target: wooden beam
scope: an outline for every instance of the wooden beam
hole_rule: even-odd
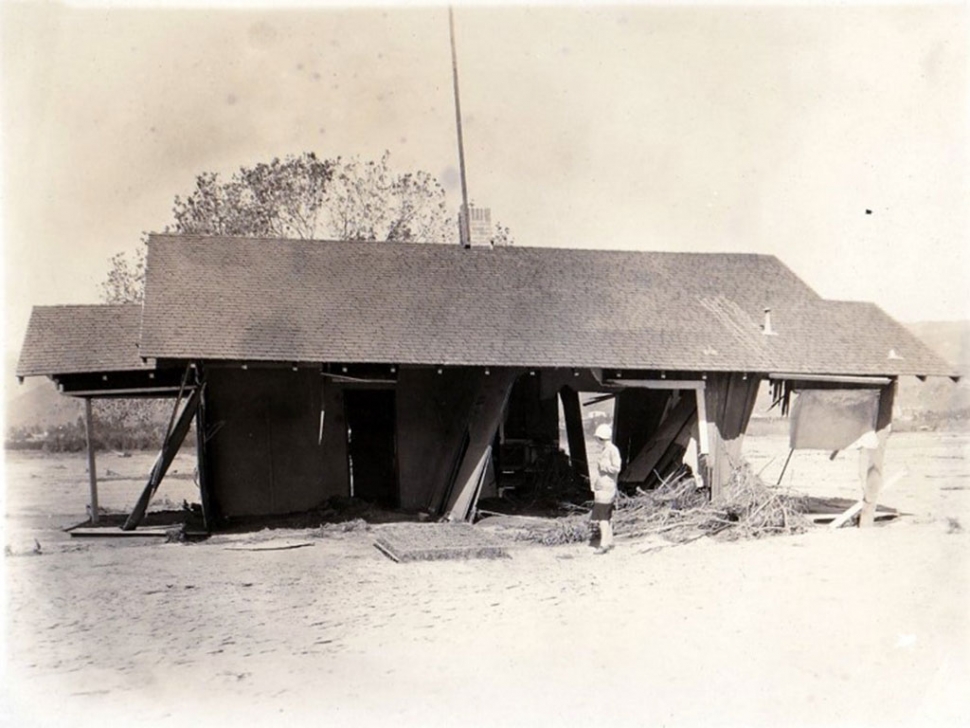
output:
[[[647,479],[667,450],[690,421],[695,411],[695,403],[688,397],[684,397],[677,406],[660,425],[659,429],[652,438],[620,474],[620,482],[629,483],[642,483]]]
[[[771,380],[784,380],[796,382],[819,383],[855,384],[876,387],[882,387],[890,384],[893,380],[887,377],[875,376],[854,376],[782,373],[770,373],[767,377]]]
[[[64,393],[76,396],[130,396],[144,393],[148,394],[157,392],[156,396],[164,396],[166,390],[178,389],[184,371],[180,369],[167,369],[161,370],[141,369],[143,370],[97,372],[57,375],[56,380]]]
[[[666,379],[662,380],[647,380],[639,379],[635,380],[617,379],[610,379],[603,382],[608,386],[639,388],[666,390],[703,390],[705,387],[705,382],[700,380],[670,380]]]
[[[97,484],[96,463],[93,424],[92,406],[90,398],[85,398],[85,426],[87,445],[87,451],[90,491],[90,508],[91,512],[90,519],[92,525],[97,525],[99,521],[98,489]]]
[[[192,392],[186,402],[182,412],[163,444],[162,449],[150,474],[145,487],[135,507],[123,526],[123,530],[132,530],[136,528],[143,518],[152,497],[160,484],[179,449],[185,437],[198,408],[201,395],[205,385]]]
[[[217,517],[214,511],[214,505],[210,489],[210,480],[208,472],[207,433],[206,404],[204,396],[200,396],[195,422],[196,428],[196,455],[199,487],[204,527],[208,531],[212,531]]]
[[[142,397],[163,398],[178,394],[179,389],[176,385],[172,387],[144,388],[134,388],[111,390],[85,390],[75,391],[61,388],[61,393],[67,396],[79,397],[87,399],[94,398],[138,398]]]

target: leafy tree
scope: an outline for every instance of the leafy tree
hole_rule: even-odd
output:
[[[196,186],[187,197],[175,196],[173,208],[174,224],[165,228],[165,232],[182,234],[221,235],[278,238],[436,242],[457,242],[457,223],[448,215],[444,190],[431,174],[422,171],[397,173],[390,168],[390,152],[385,152],[378,161],[362,161],[358,158],[321,160],[312,151],[239,169],[228,181],[221,181],[217,173],[205,172],[196,177]],[[111,257],[109,274],[102,285],[102,300],[108,303],[140,302],[143,298],[146,248],[142,244],[130,259],[124,252]],[[509,245],[514,243],[509,228],[496,224],[492,244]]]
[[[176,196],[173,211],[176,225],[168,231],[209,235],[242,235],[255,237],[312,238],[318,231],[321,214],[324,210],[329,185],[339,160],[320,160],[311,152],[297,156],[241,168],[228,182],[221,182],[215,173],[203,173],[197,177],[195,189],[187,198]]]
[[[107,277],[101,284],[101,298],[104,303],[114,304],[123,303],[140,303],[143,299],[145,276],[147,247],[143,244],[136,249],[131,259],[124,253],[119,253],[110,258],[109,263],[110,267]]]
[[[215,173],[203,173],[196,179],[196,187],[188,197],[175,197],[173,232],[209,235],[238,235],[281,238],[444,242],[452,231],[446,208],[444,190],[432,176],[425,172],[394,173],[389,164],[390,155],[386,152],[378,161],[342,160],[320,160],[312,152],[242,168],[224,183]]]

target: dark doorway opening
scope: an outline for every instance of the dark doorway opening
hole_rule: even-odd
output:
[[[387,508],[397,508],[399,504],[396,461],[395,434],[395,392],[390,389],[349,389],[344,392],[346,420],[348,429],[348,456],[350,461],[351,485],[353,496]]]

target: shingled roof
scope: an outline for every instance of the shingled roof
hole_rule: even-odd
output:
[[[140,359],[138,347],[142,306],[138,304],[39,306],[33,308],[16,372],[18,377],[114,371],[132,371],[152,368]]]
[[[156,235],[150,237],[141,355],[154,358],[308,362],[595,367],[712,371],[782,371],[842,374],[953,374],[951,367],[873,305],[824,301],[773,255],[666,253],[518,247],[464,249],[456,245],[282,240]],[[778,336],[762,336],[760,326],[764,308],[771,307]],[[889,358],[891,348],[902,358]]]

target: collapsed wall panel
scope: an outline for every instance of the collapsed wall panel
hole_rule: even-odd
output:
[[[664,476],[664,468],[662,462],[673,446],[679,446],[681,456],[692,427],[696,422],[696,401],[691,390],[684,395],[680,397],[678,403],[667,415],[656,429],[652,436],[630,462],[626,466],[620,475],[620,482],[629,484],[638,483],[645,483],[657,473]]]
[[[617,393],[614,414],[614,442],[620,451],[623,463],[628,463],[637,455],[658,431],[672,392],[668,390],[630,388]]]
[[[491,452],[491,446],[503,417],[510,394],[517,375],[516,371],[503,369],[483,378],[469,413],[467,429],[467,443],[452,487],[446,500],[446,511],[451,519],[465,519],[474,497],[474,492]]]
[[[440,371],[431,367],[401,367],[398,374],[396,412],[400,505],[403,510],[426,510],[442,499],[455,473],[463,449],[470,413],[484,375],[481,370],[470,368],[445,368]]]
[[[207,428],[210,434],[207,446],[209,485],[223,517],[275,515],[308,510],[320,504],[329,492],[322,478],[323,449],[320,439],[321,386],[319,372],[310,369],[228,368],[208,368],[207,373]]]

